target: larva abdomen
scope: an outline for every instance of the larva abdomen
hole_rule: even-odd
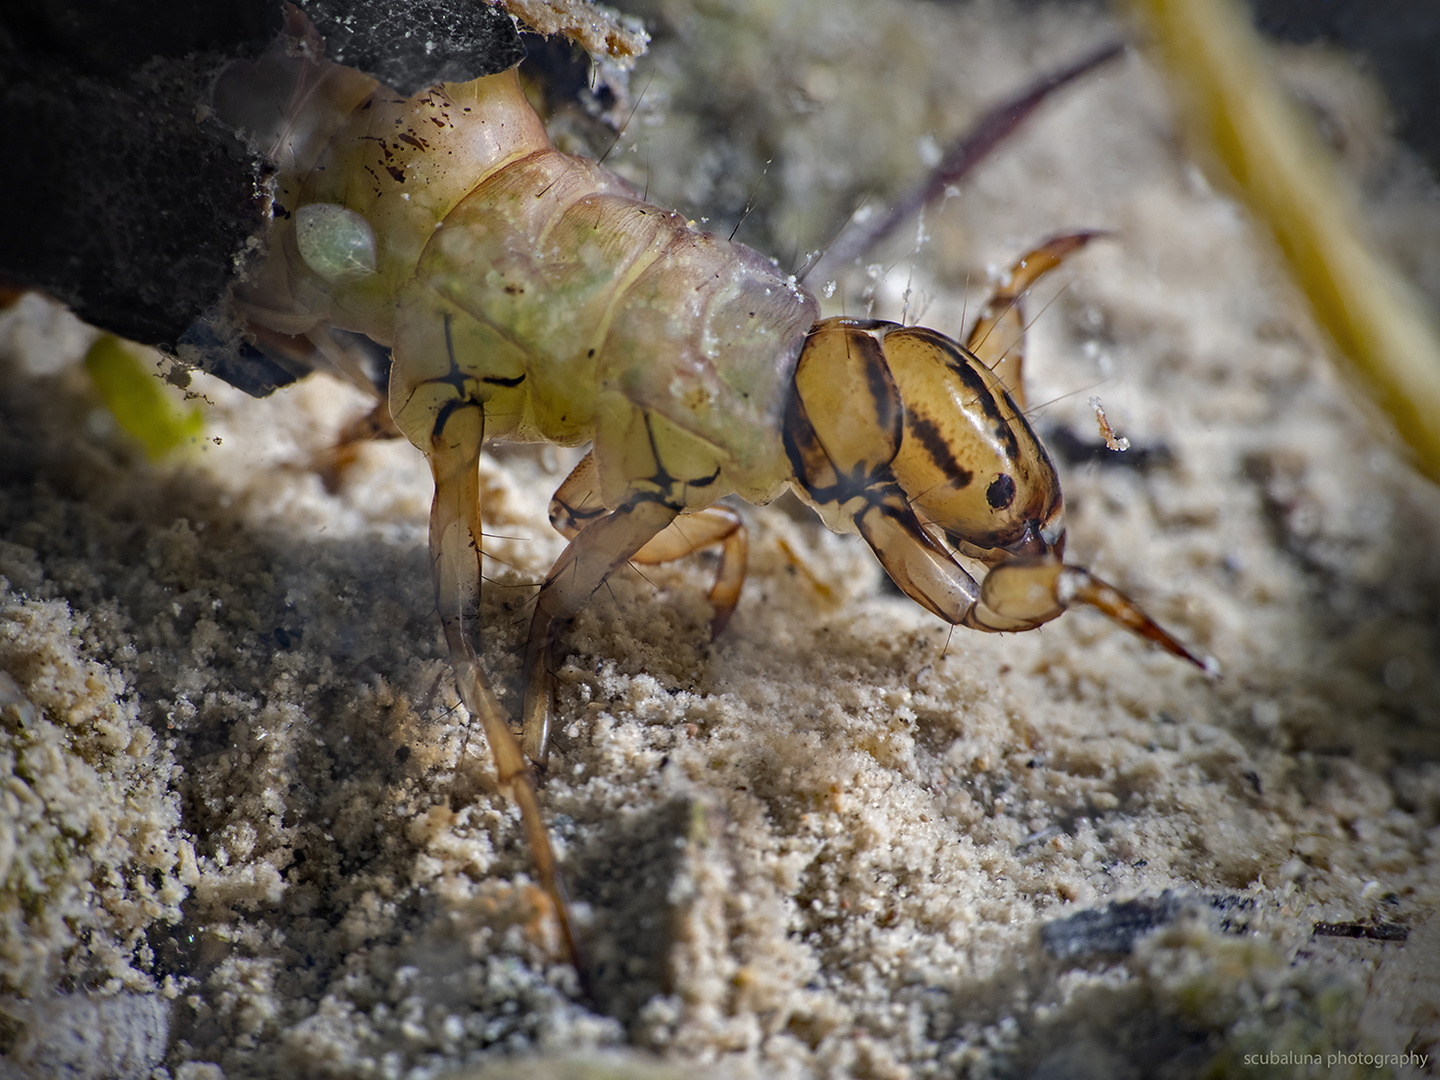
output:
[[[639,409],[675,427],[676,454],[702,473],[719,473],[704,502],[735,489],[755,500],[771,498],[787,479],[778,437],[781,403],[805,334],[818,316],[818,305],[762,256],[635,198],[627,185],[600,165],[554,151],[511,71],[402,98],[364,76],[319,60],[285,57],[262,60],[290,74],[270,81],[288,95],[289,118],[271,148],[280,171],[270,257],[249,285],[237,291],[236,312],[251,325],[293,336],[320,336],[328,327],[359,332],[395,349],[390,392],[395,420],[416,445],[428,450],[439,413],[465,399],[485,404],[487,437],[575,444],[595,438],[603,491],[619,497],[629,470],[608,444],[629,439]],[[353,102],[344,118],[323,114]]]

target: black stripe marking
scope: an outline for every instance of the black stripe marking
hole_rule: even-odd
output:
[[[980,362],[963,347],[936,333],[932,339],[945,352],[948,366],[960,379],[984,414],[997,440],[1004,446],[1007,460],[1014,461],[1020,459],[1020,447],[1011,421],[1002,411],[996,395],[979,372]],[[1020,415],[1009,398],[1001,392],[1002,398],[1009,405],[1013,415]]]
[[[722,469],[718,464],[713,473],[706,477],[688,479],[683,482],[689,487],[698,488],[708,487],[719,479]]]
[[[898,391],[885,359],[882,344],[869,334],[848,335],[847,348],[859,350],[864,365],[868,392],[874,404],[878,427],[889,432],[892,445],[898,448],[903,432],[903,412]]]
[[[526,374],[523,373],[518,376],[510,378],[495,376],[491,376],[483,377],[480,381],[485,384],[506,388],[513,388],[519,386],[526,379]]]
[[[718,463],[713,473],[707,476],[695,478],[681,478],[669,473],[661,459],[653,432],[652,419],[649,412],[643,412],[642,416],[653,458],[656,465],[656,471],[648,480],[671,496],[690,487],[703,488],[717,482],[723,469]],[[673,505],[669,500],[665,498],[666,505]]]
[[[471,403],[464,401],[451,400],[444,403],[437,412],[431,435],[432,443],[438,443],[441,438],[450,417],[459,409],[473,407]]]
[[[927,417],[911,413],[911,433],[920,444],[939,471],[949,478],[951,485],[958,490],[967,487],[973,479],[973,472],[964,468],[953,455],[949,445],[940,429]]]

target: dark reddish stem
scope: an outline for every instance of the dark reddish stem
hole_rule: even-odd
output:
[[[995,106],[953,144],[926,182],[896,203],[886,213],[861,224],[852,219],[815,263],[801,273],[801,281],[825,281],[865,254],[921,209],[966,175],[1030,116],[1043,101],[1060,88],[1120,55],[1126,46],[1121,42],[1110,42],[1064,68],[1040,78],[1014,97]]]

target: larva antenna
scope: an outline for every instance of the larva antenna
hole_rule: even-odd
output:
[[[862,223],[853,219],[843,227],[827,251],[801,274],[801,282],[829,280],[892,233],[899,226],[974,169],[1000,143],[1016,129],[1054,92],[1121,55],[1126,47],[1120,42],[1109,42],[1062,69],[1041,77],[1013,97],[994,106],[952,145],[926,181],[897,202],[887,212]]]

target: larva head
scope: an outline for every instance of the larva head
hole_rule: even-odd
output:
[[[958,550],[990,566],[1014,557],[1063,556],[1064,538],[1063,501],[1054,465],[999,379],[969,351],[935,331],[917,327],[894,327],[881,338],[885,361],[904,406],[904,436],[890,468],[919,516],[939,527]]]
[[[997,378],[961,346],[934,331],[875,321],[832,319],[820,323],[809,336],[796,373],[796,394],[823,453],[823,469],[810,460],[795,462],[817,504],[840,504],[878,478],[893,479],[919,518],[943,531],[956,550],[990,566],[1013,558],[1063,554],[1063,504],[1052,462]],[[815,483],[829,472],[829,483]]]
[[[1062,560],[1065,537],[1062,498],[1052,462],[999,379],[965,348],[932,330],[844,318],[824,320],[811,331],[797,364],[794,395],[788,401],[783,438],[795,482],[833,529],[860,531],[901,591],[946,621],[992,632],[1022,631],[1043,625],[1077,602],[1092,606],[1149,640],[1208,671],[1212,665],[1197,658],[1119,590]],[[938,527],[954,550],[990,568],[979,585],[932,534]]]

